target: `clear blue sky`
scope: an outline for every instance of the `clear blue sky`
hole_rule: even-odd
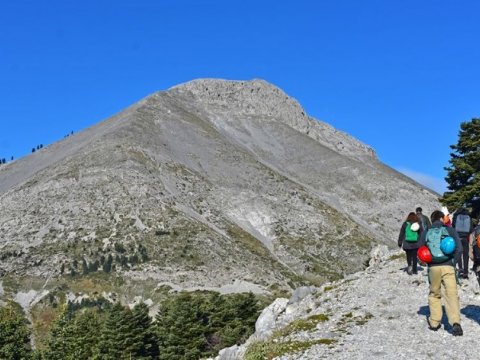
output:
[[[0,158],[27,156],[35,145],[52,143],[71,131],[79,131],[106,118],[151,93],[197,78],[251,79],[262,78],[278,86],[298,100],[309,114],[347,132],[373,147],[382,161],[413,176],[439,191],[443,191],[444,166],[448,165],[450,145],[456,143],[460,123],[480,116],[480,50],[479,1],[405,0],[306,0],[285,1],[237,0],[195,1],[191,0],[81,1],[19,1],[2,1],[0,8]]]

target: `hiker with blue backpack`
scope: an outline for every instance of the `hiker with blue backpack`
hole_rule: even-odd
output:
[[[421,228],[418,222],[418,217],[414,212],[410,212],[407,217],[400,230],[398,241],[398,246],[403,248],[406,254],[407,264],[407,271],[408,275],[417,274],[417,251],[420,246],[419,240],[421,232]]]
[[[458,276],[465,279],[468,279],[469,266],[469,244],[468,240],[469,236],[473,229],[472,219],[468,211],[464,206],[454,213],[452,225],[458,234],[462,243],[463,251],[457,258],[458,270]]]
[[[455,260],[462,251],[462,244],[458,235],[453,227],[447,227],[444,212],[437,210],[431,214],[432,227],[427,231],[422,233],[419,241],[423,246],[419,249],[418,254],[420,260],[426,262],[428,267],[429,291],[428,302],[431,316],[427,317],[428,328],[433,331],[437,331],[441,326],[441,320],[443,315],[442,306],[442,296],[441,287],[444,286],[444,296],[445,308],[449,323],[452,325],[452,334],[455,336],[460,336],[464,334],[460,323],[460,309],[457,286],[457,281],[455,267]]]

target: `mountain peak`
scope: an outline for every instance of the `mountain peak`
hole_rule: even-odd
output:
[[[177,97],[184,97],[187,102],[199,104],[210,109],[217,118],[229,118],[239,120],[252,117],[260,117],[262,121],[277,121],[289,126],[326,146],[331,149],[344,155],[363,161],[367,158],[376,159],[375,151],[370,147],[346,133],[335,128],[324,122],[309,116],[296,99],[291,97],[278,87],[262,79],[255,79],[248,81],[237,81],[217,79],[198,79],[171,88],[168,92]]]
[[[197,100],[210,105],[215,105],[219,107],[227,106],[231,112],[233,106],[236,111],[240,111],[239,115],[248,115],[253,113],[269,117],[293,117],[300,116],[306,117],[305,112],[298,102],[289,96],[279,88],[271,84],[264,80],[258,79],[247,81],[239,81],[216,79],[197,79],[171,88],[168,92],[181,93],[190,92]]]

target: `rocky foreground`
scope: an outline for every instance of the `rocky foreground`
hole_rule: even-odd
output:
[[[379,247],[373,250],[369,268],[351,275],[340,281],[327,284],[319,288],[306,287],[298,289],[290,299],[278,299],[263,311],[256,324],[256,332],[245,345],[222,350],[216,360],[251,359],[371,359],[470,359],[478,357],[477,340],[480,335],[480,288],[473,273],[468,280],[461,280],[459,291],[464,337],[453,337],[445,314],[442,320],[442,328],[435,333],[427,328],[426,318],[429,313],[427,298],[428,292],[427,269],[421,267],[418,275],[408,276],[405,271],[406,262],[403,252],[388,252],[386,248]]]

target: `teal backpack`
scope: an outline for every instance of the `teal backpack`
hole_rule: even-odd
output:
[[[442,239],[446,237],[450,236],[446,228],[444,227],[440,227],[436,228],[430,228],[427,233],[426,238],[426,244],[430,251],[432,256],[432,263],[441,263],[453,258],[454,254],[451,254],[450,256],[443,253],[440,247]]]
[[[405,231],[405,238],[406,242],[417,242],[418,240],[418,232],[411,229],[412,224],[409,222],[407,222],[407,225]]]

